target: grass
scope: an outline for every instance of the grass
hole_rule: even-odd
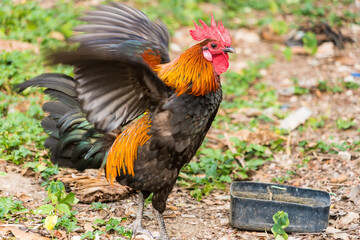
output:
[[[40,125],[40,121],[44,113],[39,105],[48,100],[38,89],[27,90],[21,95],[16,94],[15,85],[45,72],[60,72],[72,76],[72,68],[63,66],[46,66],[42,54],[48,50],[65,46],[64,40],[73,34],[72,28],[80,23],[76,18],[85,9],[71,1],[54,1],[55,5],[48,9],[41,7],[37,1],[26,0],[26,4],[16,4],[11,0],[3,0],[0,4],[0,39],[30,44],[31,48],[25,52],[15,48],[10,51],[0,53],[0,147],[0,158],[40,173],[43,185],[49,185],[52,176],[58,174],[59,168],[50,163],[48,154],[43,145],[46,135]],[[191,26],[194,19],[202,19],[208,23],[211,17],[206,10],[208,4],[212,5],[215,17],[222,20],[227,27],[235,29],[244,26],[251,28],[270,26],[275,34],[282,35],[308,21],[326,21],[332,26],[339,26],[351,23],[360,23],[359,15],[347,10],[340,13],[333,13],[332,9],[349,5],[354,1],[325,0],[320,4],[314,0],[295,1],[283,0],[255,1],[205,0],[166,1],[136,0],[134,4],[148,14],[151,19],[159,18],[166,23],[172,34],[180,27]],[[224,99],[221,105],[222,113],[214,120],[213,127],[223,133],[216,137],[221,141],[227,138],[224,133],[237,133],[245,128],[254,133],[260,126],[268,125],[270,131],[284,137],[288,136],[287,132],[277,128],[277,121],[286,117],[289,111],[285,111],[274,88],[262,80],[261,70],[268,68],[276,61],[275,57],[262,58],[255,62],[249,62],[248,67],[237,73],[228,71],[224,75],[223,87]],[[218,148],[211,147],[208,138],[197,153],[196,159],[183,168],[177,184],[187,189],[194,198],[200,200],[210,194],[215,189],[226,189],[233,180],[248,178],[250,173],[273,159],[275,154],[283,154],[286,150],[286,141],[280,137],[267,143],[258,144],[229,137],[229,144],[232,148],[223,145]],[[296,143],[304,161],[302,167],[306,167],[312,156],[313,152],[317,153],[336,154],[340,151],[360,151],[360,143],[332,142],[318,141],[314,143],[304,141]],[[17,222],[24,218],[30,218],[33,213],[13,197],[0,197],[0,221]],[[298,131],[309,129],[320,131],[330,125],[337,131],[350,131],[357,126],[355,120],[339,118],[334,122],[324,115],[310,118]],[[83,234],[81,239],[95,239],[99,236],[108,233],[116,233],[130,239],[131,234],[118,225],[125,219],[111,219],[105,220],[94,220],[93,230]],[[47,216],[57,216],[56,222],[51,229],[62,229],[69,233],[77,228],[77,212],[71,210],[72,202],[67,210],[62,204],[58,213],[54,211],[61,203],[52,203],[53,208]],[[315,89],[325,94],[339,94],[346,90],[358,90],[360,84],[339,80],[334,82],[321,80]],[[262,114],[248,117],[248,121],[242,122],[235,119],[232,115],[242,109],[258,109]],[[316,39],[308,32],[304,40],[307,51],[313,55],[317,49]],[[300,87],[294,79],[294,93],[299,96],[313,94],[315,90]],[[288,182],[296,173],[296,169],[277,177],[272,181],[284,183]],[[293,60],[291,49],[285,48],[282,53],[287,62]],[[95,203],[91,205],[94,211],[108,209],[107,204]],[[291,17],[294,21],[289,21],[283,16]],[[48,218],[48,225],[55,218]],[[0,177],[6,175],[5,171],[0,173]],[[249,22],[252,18],[256,18],[256,22]],[[271,110],[268,115],[265,110]]]

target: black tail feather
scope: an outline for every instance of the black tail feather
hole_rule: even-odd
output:
[[[44,87],[48,89],[51,89],[56,90],[65,94],[71,97],[75,97],[76,98],[77,96],[75,88],[75,81],[73,78],[63,74],[49,73],[45,74],[43,74],[39,76],[25,82],[17,86],[18,90],[19,93],[29,87]]]
[[[79,170],[83,170],[87,168],[99,168],[105,160],[106,150],[111,143],[105,141],[109,136],[104,137],[104,134],[95,129],[93,124],[89,123],[86,119],[86,114],[82,112],[75,88],[75,80],[68,76],[61,74],[43,74],[39,76],[23,83],[17,86],[19,93],[30,87],[43,87],[47,89],[44,92],[57,100],[48,102],[43,105],[43,110],[49,113],[48,117],[44,117],[41,123],[45,131],[50,135],[45,141],[45,147],[50,149],[51,153],[50,159],[53,163],[63,167],[75,168]]]

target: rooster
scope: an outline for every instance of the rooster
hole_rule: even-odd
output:
[[[75,50],[61,50],[50,54],[48,58],[51,64],[64,64],[74,66],[74,78],[62,74],[52,73],[41,75],[23,83],[18,86],[19,92],[34,86],[46,88],[45,92],[56,100],[44,104],[42,109],[49,114],[42,121],[42,126],[49,135],[45,142],[45,147],[51,151],[50,160],[62,167],[76,168],[80,171],[89,168],[104,168],[107,180],[111,183],[115,181],[139,191],[138,208],[132,227],[134,235],[141,233],[152,237],[151,233],[142,227],[144,200],[153,192],[152,204],[160,229],[160,239],[169,239],[162,214],[166,207],[166,201],[175,184],[181,168],[191,160],[200,146],[214,119],[222,99],[220,76],[229,68],[228,53],[232,53],[230,34],[221,22],[216,23],[211,15],[211,26],[200,20],[201,26],[195,23],[195,29],[190,31],[191,38],[200,42],[187,50],[171,62],[168,55],[169,33],[163,22],[152,22],[139,10],[117,3],[111,3],[92,11],[79,19],[89,24],[78,26],[75,30],[84,33],[71,38],[80,46]]]

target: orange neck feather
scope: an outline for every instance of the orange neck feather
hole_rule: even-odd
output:
[[[111,148],[109,151],[106,162],[106,176],[107,180],[111,183],[115,180],[116,177],[122,174],[126,174],[134,176],[134,161],[136,160],[138,148],[148,141],[151,136],[147,134],[151,126],[151,119],[149,114],[145,114],[145,115],[133,123],[127,128],[118,135]]]
[[[197,96],[202,96],[210,92],[214,92],[218,89],[220,85],[219,78],[214,71],[212,63],[206,60],[203,56],[202,51],[202,47],[206,41],[195,45],[187,50],[176,59],[169,63],[156,66],[155,71],[158,74],[159,78],[163,80],[166,85],[174,89],[177,94],[180,95],[186,93],[191,94]]]

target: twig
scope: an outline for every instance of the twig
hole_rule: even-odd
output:
[[[291,154],[291,150],[290,146],[291,142],[291,139],[293,132],[290,132],[290,133],[287,139],[286,144],[286,154],[287,158],[289,158]]]
[[[231,142],[229,137],[227,133],[225,132],[224,134],[225,144],[233,154],[236,154],[237,152],[237,150],[236,150]],[[244,168],[246,165],[246,164],[243,157],[237,158],[239,157],[234,157],[234,159],[237,163],[238,164],[242,167]]]
[[[237,152],[233,145],[232,144],[227,133],[226,132],[224,133],[225,143],[226,145],[233,154],[236,154]]]

